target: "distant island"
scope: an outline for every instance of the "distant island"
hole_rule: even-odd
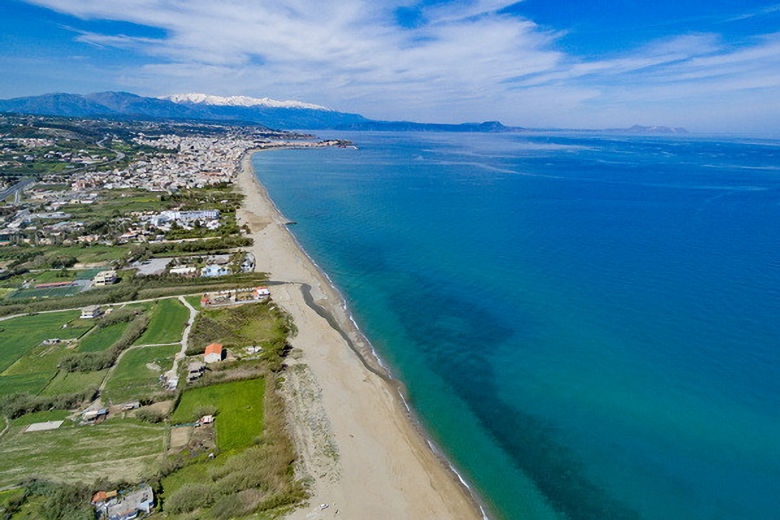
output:
[[[256,98],[244,96],[223,97],[198,93],[180,94],[163,97],[147,97],[125,92],[101,92],[88,94],[56,93],[0,100],[0,112],[78,117],[101,117],[117,119],[153,119],[200,120],[257,124],[276,129],[300,129],[311,130],[326,129],[363,131],[488,132],[561,131],[574,131],[631,134],[687,134],[687,129],[662,126],[645,126],[635,125],[628,128],[592,129],[538,129],[504,125],[498,121],[474,122],[455,124],[371,120],[359,114],[338,111],[319,105],[292,100],[281,101],[268,98]]]

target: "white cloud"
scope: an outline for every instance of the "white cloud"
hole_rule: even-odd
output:
[[[557,48],[562,33],[544,29],[529,20],[499,13],[512,2],[504,0],[457,0],[421,8],[425,23],[413,28],[399,28],[393,10],[406,4],[397,0],[378,3],[367,0],[278,1],[230,0],[125,0],[120,4],[98,0],[30,0],[36,4],[85,19],[119,20],[163,29],[165,37],[148,38],[80,31],[75,38],[89,44],[126,48],[150,56],[148,65],[124,70],[116,81],[143,93],[157,95],[183,91],[202,91],[220,95],[248,95],[298,99],[380,118],[450,121],[497,119],[520,125],[612,126],[636,122],[686,125],[681,115],[691,115],[674,109],[683,101],[706,112],[707,103],[729,92],[733,103],[751,104],[751,99],[766,101],[768,92],[780,91],[780,37],[772,34],[732,49],[715,34],[686,34],[669,37],[617,54],[588,59],[566,54]],[[776,103],[766,109],[780,117],[780,108]],[[707,120],[702,113],[695,120]]]

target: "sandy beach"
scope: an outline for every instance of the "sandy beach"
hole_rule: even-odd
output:
[[[294,348],[284,386],[292,433],[301,456],[298,473],[312,482],[312,495],[309,505],[290,513],[290,519],[477,519],[483,517],[476,502],[444,460],[434,453],[424,436],[406,411],[396,384],[388,380],[383,369],[371,353],[369,344],[350,320],[341,296],[301,249],[286,227],[287,220],[280,214],[255,176],[249,153],[243,158],[237,184],[247,198],[238,220],[249,225],[254,242],[257,270],[268,272],[273,282],[270,286],[273,299],[293,316],[298,332],[290,341]]]

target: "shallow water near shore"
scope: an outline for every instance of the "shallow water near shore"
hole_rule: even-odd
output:
[[[298,223],[290,229],[346,297],[360,327],[408,389],[410,401],[431,434],[500,518],[646,519],[771,519],[780,511],[780,347],[780,142],[760,140],[501,134],[338,133],[332,136],[352,139],[361,149],[278,150],[253,155],[256,173],[283,214]]]

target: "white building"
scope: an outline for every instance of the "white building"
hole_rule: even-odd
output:
[[[100,271],[94,278],[92,283],[96,286],[106,286],[114,284],[117,280],[117,276],[116,271],[112,270]]]
[[[94,306],[89,306],[82,309],[80,317],[82,319],[93,319],[98,317],[102,315],[103,313],[102,309],[96,305],[92,305]]]

